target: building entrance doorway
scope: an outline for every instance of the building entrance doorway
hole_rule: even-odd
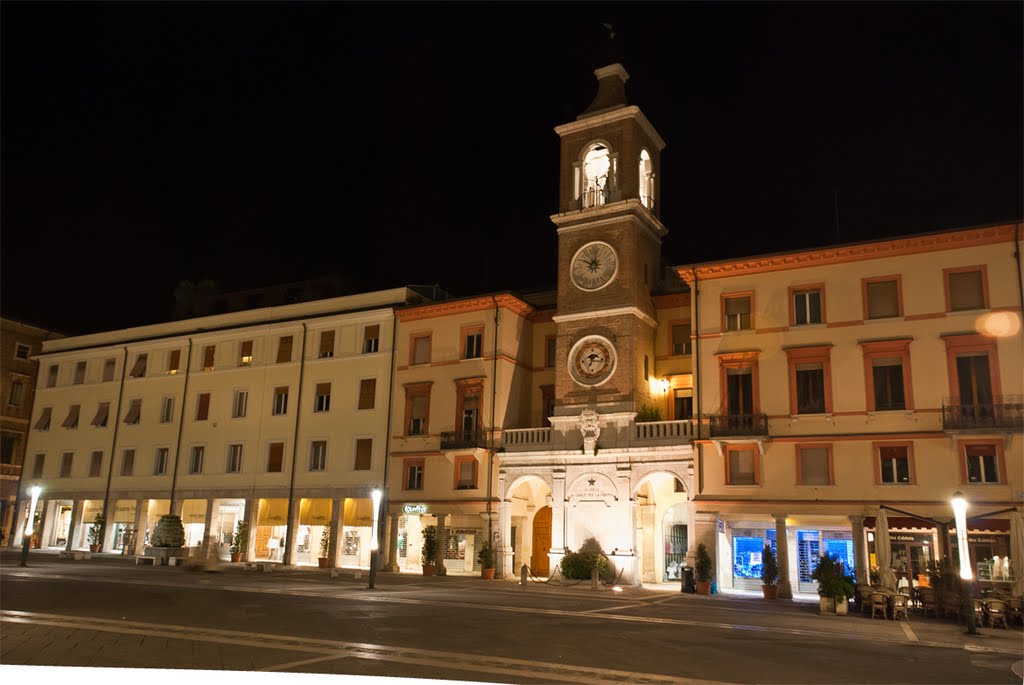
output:
[[[548,554],[551,545],[552,511],[548,505],[536,511],[533,524],[533,536],[532,553],[530,565],[534,575],[540,577],[550,576],[550,566]]]

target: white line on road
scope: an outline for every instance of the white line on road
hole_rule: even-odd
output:
[[[344,658],[350,655],[341,655],[333,654],[326,656],[313,658],[285,663],[263,668],[257,670],[264,671],[279,671],[322,662]]]
[[[915,642],[919,641],[918,637],[914,630],[910,626],[908,621],[898,622],[902,629],[908,640]]]

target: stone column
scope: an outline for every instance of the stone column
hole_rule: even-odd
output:
[[[292,500],[292,507],[291,516],[288,522],[288,527],[286,537],[288,549],[283,550],[282,562],[292,566],[296,565],[296,552],[298,544],[299,520],[301,498],[296,498]]]
[[[246,561],[253,560],[255,556],[256,534],[256,530],[258,522],[258,508],[259,498],[250,496],[245,499],[245,510],[244,514],[248,527],[248,536],[246,548],[240,551],[243,555],[242,559]]]
[[[114,526],[114,518],[116,511],[116,506],[118,501],[116,497],[112,496],[106,502],[103,510],[104,522],[101,547],[100,552],[110,552],[113,548],[114,538],[113,534]]]
[[[389,526],[388,532],[387,562],[383,570],[396,573],[400,572],[400,567],[398,563],[398,542],[399,524],[400,514],[389,514],[388,519]],[[408,547],[408,539],[406,543]]]
[[[203,558],[215,558],[218,554],[214,537],[211,533],[214,504],[218,501],[207,498],[204,523],[203,542],[201,546],[200,552]]]
[[[178,516],[180,519],[183,513],[184,502],[184,498],[179,497],[174,500],[173,505],[170,510],[168,514]]]
[[[344,508],[345,498],[331,500],[331,520],[330,525],[331,535],[328,555],[330,568],[335,568],[339,565],[337,561],[339,545],[342,536],[344,520]]]
[[[864,515],[850,515],[849,519],[851,523],[855,565],[855,579],[858,584],[869,584],[868,559],[864,528]]]
[[[502,500],[499,505],[499,538],[496,559],[497,568],[496,573],[497,578],[515,577],[517,571],[512,568],[514,553],[514,549],[512,545],[511,524],[511,502]]]
[[[16,518],[14,528],[14,534],[10,542],[10,546],[14,548],[20,548],[23,542],[23,538],[26,531],[27,516],[30,507],[30,503],[27,499],[20,502],[19,507],[15,514]]]
[[[136,512],[134,524],[135,529],[134,548],[129,551],[129,554],[138,555],[142,555],[144,551],[145,529],[148,518],[149,499],[144,499],[136,500]]]
[[[779,571],[778,588],[777,597],[785,599],[792,599],[792,589],[790,575],[788,540],[786,520],[786,514],[772,514],[775,520],[776,538],[776,549],[777,563]]]
[[[84,507],[84,501],[75,499],[72,503],[72,511],[65,551],[72,551],[76,547],[75,543],[81,523]]]
[[[565,473],[555,473],[551,485],[552,489],[551,502],[552,513],[551,552],[559,555],[558,562],[564,554],[566,549],[566,524]],[[557,561],[552,559],[553,564]]]
[[[442,513],[436,513],[437,525],[436,525],[438,549],[438,557],[436,561],[435,571],[435,575],[446,576],[446,569],[444,565],[444,555],[446,547],[447,528],[445,522],[446,514]]]
[[[695,516],[695,532],[694,539],[695,545],[693,549],[695,556],[697,545],[703,543],[712,562],[712,579],[718,578],[717,532],[718,512],[696,511]]]

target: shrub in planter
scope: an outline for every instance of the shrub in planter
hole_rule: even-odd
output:
[[[765,599],[777,599],[779,570],[775,556],[772,551],[770,546],[765,545],[762,555],[762,570],[761,574],[763,595]]]
[[[713,571],[712,561],[704,543],[699,543],[696,552],[695,567],[695,571],[697,587],[697,594],[705,595],[709,594]]]
[[[102,547],[104,527],[105,527],[105,519],[102,513],[97,513],[93,521],[88,530],[87,537],[90,549],[90,552],[96,553],[100,551]]]
[[[183,525],[179,516],[169,514],[161,516],[156,525],[150,541],[151,546],[157,548],[180,548],[184,546],[185,540]]]
[[[852,578],[846,575],[842,564],[837,555],[826,555],[820,557],[811,575],[812,579],[818,582],[818,591],[820,604],[819,609],[821,613],[832,613],[841,602],[844,608],[850,597],[855,596],[855,585]],[[844,611],[837,611],[837,613],[847,613]]]
[[[563,576],[568,579],[578,579],[583,580],[591,578],[593,569],[597,568],[599,577],[607,582],[613,581],[610,562],[595,538],[588,538],[577,552],[567,552],[561,561],[560,568]]]
[[[645,422],[657,422],[662,420],[662,417],[660,408],[649,406],[645,404],[639,407],[634,421],[638,423]]]
[[[433,575],[435,566],[437,562],[438,547],[437,532],[436,526],[431,525],[423,528],[422,533],[423,542],[421,560],[423,567],[423,575]]]
[[[330,552],[331,532],[330,527],[324,527],[321,537],[318,564],[319,568],[328,568],[330,560],[329,556]]]
[[[240,561],[243,554],[245,554],[248,546],[248,523],[240,520],[236,525],[236,530],[232,537],[232,543],[229,550],[231,555],[231,561],[236,562]]]
[[[477,556],[481,566],[481,577],[485,579],[493,579],[495,571],[495,553],[494,549],[489,542],[484,542],[479,551]]]

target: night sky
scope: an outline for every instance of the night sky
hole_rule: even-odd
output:
[[[605,62],[608,21],[630,78],[626,91],[667,141],[661,169],[661,218],[669,230],[663,259],[675,264],[1011,220],[1023,217],[1022,3],[700,4],[400,3],[2,3],[2,120],[2,302],[2,315],[76,333],[169,320],[178,281],[212,279],[228,291],[339,273],[358,290],[438,283],[456,295],[553,287],[559,144],[552,127],[575,119],[597,92],[592,70]]]

